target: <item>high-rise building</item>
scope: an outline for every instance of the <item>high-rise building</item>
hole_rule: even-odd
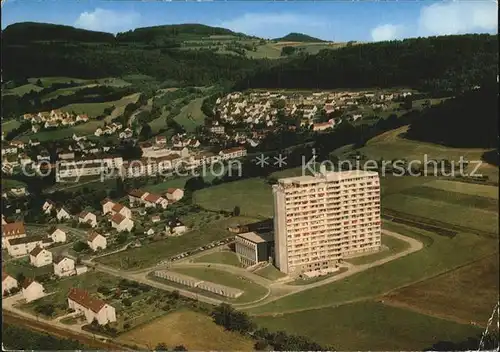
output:
[[[284,273],[295,275],[316,271],[333,271],[338,265],[339,260],[362,253],[379,250],[381,243],[380,196],[379,173],[358,170],[352,171],[330,172],[323,170],[313,176],[304,176],[279,179],[277,184],[273,186],[274,206],[275,265]]]

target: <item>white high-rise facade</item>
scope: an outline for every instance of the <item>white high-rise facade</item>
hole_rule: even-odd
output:
[[[328,270],[336,268],[339,260],[351,256],[366,252],[379,250],[381,244],[380,189],[378,172],[356,171],[327,172],[323,171],[312,176],[303,176],[280,179],[273,187],[274,202],[275,264],[282,272],[293,275],[320,270]]]

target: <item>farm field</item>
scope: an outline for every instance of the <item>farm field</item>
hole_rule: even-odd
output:
[[[481,160],[481,155],[491,149],[471,148],[452,148],[424,142],[405,139],[401,136],[407,131],[408,126],[404,126],[400,128],[386,132],[369,140],[365,146],[358,150],[370,159],[377,160],[381,158],[388,160],[398,159],[415,160],[423,161],[426,154],[427,160],[434,159],[446,159],[452,161],[458,162],[461,156],[470,161],[477,161]],[[498,168],[483,162],[481,166],[477,172],[488,176],[493,179],[498,179]],[[471,164],[466,171],[471,172],[475,166]]]
[[[346,259],[347,262],[356,265],[361,265],[370,263],[405,250],[409,247],[409,244],[394,237],[382,234],[382,238],[381,241],[383,246],[386,246],[386,248],[376,253],[366,255],[348,259]]]
[[[384,228],[419,240],[424,243],[424,248],[419,251],[398,259],[353,275],[343,280],[297,293],[249,310],[249,313],[256,314],[275,312],[284,312],[296,309],[311,308],[337,304],[356,299],[378,296],[396,288],[413,283],[420,280],[433,277],[475,260],[498,252],[498,240],[480,236],[470,233],[460,233],[452,238],[441,236],[435,233],[394,223],[384,223]]]
[[[43,88],[34,84],[30,83],[28,84],[27,84],[10,89],[6,90],[7,91],[3,93],[6,94],[10,94],[14,95],[19,96],[19,97],[32,91],[33,91],[37,92],[42,90]]]
[[[494,255],[436,277],[400,289],[390,293],[383,297],[384,302],[393,303],[423,312],[445,317],[459,318],[468,321],[472,321],[485,325],[498,299],[499,281],[498,275],[499,271],[498,254]]]
[[[382,208],[392,209],[400,213],[408,214],[438,222],[453,225],[457,225],[469,229],[482,231],[490,233],[498,233],[498,200],[496,199],[438,190],[428,187],[421,186],[408,189],[398,194],[393,194],[383,198]]]
[[[236,266],[240,268],[241,264],[237,256],[234,252],[228,251],[221,251],[215,252],[196,258],[193,262],[200,263],[217,263]]]
[[[194,132],[197,126],[203,126],[204,122],[205,116],[201,110],[201,106],[203,102],[204,98],[196,98],[187,105],[182,108],[180,113],[174,118],[175,121],[185,128],[187,132]]]
[[[469,325],[465,325],[424,315],[410,311],[370,301],[365,301],[336,307],[319,309],[276,316],[256,317],[257,324],[274,331],[284,330],[292,334],[297,334],[306,336],[321,344],[328,344],[340,351],[350,351],[364,350],[369,346],[370,350],[424,350],[441,341],[449,341],[458,342],[481,334],[482,329]]]
[[[271,186],[267,184],[265,180],[257,178],[252,178],[239,181],[235,181],[211,187],[195,192],[193,196],[194,202],[204,208],[210,210],[220,210],[233,211],[235,206],[240,206],[241,214],[249,216],[269,218],[273,213],[273,206]]]
[[[486,197],[494,199],[499,199],[498,187],[485,185],[467,183],[457,182],[442,180],[436,180],[425,184],[425,186],[434,188],[440,190],[453,192],[470,195],[473,195],[481,197]]]
[[[246,278],[242,277],[220,270],[212,268],[188,267],[173,267],[168,270],[217,284],[224,285],[233,288],[243,290],[244,292],[241,296],[235,299],[226,298],[218,295],[219,298],[224,299],[233,303],[245,303],[254,301],[265,296],[267,292],[267,289],[260,285]]]
[[[213,241],[223,239],[231,236],[231,232],[227,231],[227,227],[237,223],[242,224],[252,223],[258,221],[258,219],[240,216],[225,219],[209,223],[202,229],[187,232],[181,236],[171,237],[135,248],[131,249],[107,256],[101,257],[96,259],[97,262],[117,268],[128,270],[146,268],[154,265],[158,262],[169,257],[182,252],[194,249]]]
[[[120,336],[117,340],[125,343],[141,345],[145,348],[152,349],[159,343],[164,343],[171,348],[178,345],[183,345],[189,350],[212,350],[227,351],[231,350],[242,351],[253,351],[253,340],[244,337],[238,333],[226,331],[221,327],[212,322],[211,318],[205,314],[196,312],[189,310],[182,310],[170,313],[147,324],[136,328]]]

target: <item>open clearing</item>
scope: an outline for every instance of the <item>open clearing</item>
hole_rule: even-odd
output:
[[[423,230],[393,223],[384,223],[384,228],[419,240],[425,244],[424,249],[393,261],[371,268],[342,280],[287,296],[267,304],[249,310],[250,313],[256,314],[278,312],[340,304],[351,300],[381,295],[395,288],[438,275],[472,261],[498,252],[498,240],[469,233],[460,233],[452,238],[447,237]]]
[[[266,267],[262,268],[259,269],[253,272],[255,274],[274,281],[286,276],[287,275],[283,273],[278,269],[269,263]]]
[[[8,94],[16,95],[18,96],[22,96],[32,91],[33,91],[37,92],[42,90],[43,88],[34,84],[30,83],[18,87],[6,90],[3,94],[7,95]]]
[[[386,257],[406,250],[409,246],[408,242],[403,241],[392,236],[382,235],[382,244],[388,248],[375,253],[357,257],[348,259],[346,259],[347,262],[356,265],[361,265],[370,263],[382,259]]]
[[[498,299],[499,281],[499,270],[498,255],[494,255],[483,259],[476,262],[436,277],[392,292],[382,298],[386,301],[402,304],[426,313],[436,314],[445,317],[454,317],[483,324],[487,322]]]
[[[450,181],[444,180],[436,180],[425,184],[425,186],[446,191],[460,193],[482,197],[487,197],[491,198],[498,199],[499,196],[498,191],[499,191],[498,187],[493,186],[476,184],[457,182]]]
[[[114,254],[97,258],[97,262],[117,268],[127,270],[145,268],[152,266],[161,260],[166,259],[176,254],[195,249],[210,242],[227,238],[233,235],[226,229],[233,224],[246,224],[258,221],[258,219],[240,216],[230,218],[208,223],[201,229],[187,232],[180,236],[169,237],[161,240],[144,245],[142,247],[130,249]]]
[[[174,118],[175,121],[185,128],[187,132],[194,132],[197,126],[203,126],[204,122],[205,116],[201,110],[201,106],[205,98],[196,98],[187,105],[182,108],[180,113]]]
[[[150,323],[139,327],[131,331],[120,336],[117,340],[127,343],[140,345],[151,350],[159,343],[164,343],[171,348],[178,345],[184,345],[188,350],[225,351],[249,351],[253,350],[253,340],[244,337],[238,333],[229,332],[212,322],[211,318],[204,314],[188,310],[173,312]]]
[[[304,335],[321,344],[329,344],[339,351],[378,350],[425,350],[440,341],[453,341],[458,342],[466,339],[466,337],[479,335],[482,331],[481,329],[470,325],[464,325],[453,322],[432,317],[406,310],[387,306],[380,303],[365,301],[332,308],[326,308],[276,316],[260,317],[256,318],[257,323],[262,326],[274,331],[284,330],[292,334]]]
[[[204,208],[210,210],[220,210],[233,211],[235,206],[239,206],[243,215],[268,218],[273,215],[273,206],[271,186],[265,180],[256,178],[252,178],[244,180],[231,182],[211,187],[195,192],[193,196],[194,202]]]
[[[233,288],[243,290],[244,292],[241,296],[235,299],[226,298],[222,296],[217,296],[221,299],[225,299],[233,303],[245,303],[254,301],[266,295],[267,289],[260,285],[244,277],[238,276],[225,271],[207,267],[203,268],[197,267],[174,267],[168,270],[186,275],[217,284],[224,285]],[[190,288],[186,286],[186,290]]]
[[[12,130],[13,130],[19,127],[22,124],[17,120],[8,120],[4,122],[1,125],[2,132],[3,132],[6,134]]]

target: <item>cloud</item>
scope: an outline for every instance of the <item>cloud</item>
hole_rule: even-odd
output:
[[[92,12],[82,12],[75,22],[75,26],[78,27],[90,30],[110,32],[115,33],[128,30],[135,27],[140,24],[141,16],[138,12],[128,12],[108,10],[99,8],[97,8]]]
[[[318,17],[307,15],[288,13],[247,13],[239,17],[219,23],[218,26],[230,29],[235,31],[267,38],[272,38],[285,35],[291,32],[310,32],[305,34],[310,34],[311,30],[317,30],[328,26],[328,22]]]
[[[387,41],[396,39],[401,38],[403,30],[403,26],[399,25],[388,24],[384,24],[376,27],[371,30],[371,37],[373,41]]]
[[[422,36],[460,34],[474,32],[489,32],[496,31],[498,26],[498,5],[493,1],[466,1],[462,2],[451,2],[437,3],[423,7],[420,12],[420,16],[418,22],[418,34]]]

